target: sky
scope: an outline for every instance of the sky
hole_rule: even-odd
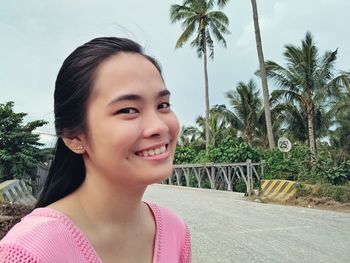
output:
[[[145,49],[146,53],[155,57],[161,63],[167,87],[172,93],[172,106],[182,125],[194,125],[196,117],[204,114],[204,84],[203,61],[197,57],[195,50],[188,44],[179,49],[174,48],[182,29],[180,24],[171,24],[169,17],[169,9],[172,4],[181,4],[183,0],[149,0],[145,1],[135,0],[122,1],[112,0],[26,0],[0,0],[0,103],[15,101],[15,111],[28,113],[25,121],[44,119],[50,123],[40,128],[39,132],[54,134],[53,95],[55,79],[64,59],[78,46],[96,37],[107,36],[127,37],[141,44]],[[284,65],[283,54],[285,44],[299,46],[307,31],[311,32],[322,55],[325,51],[338,49],[337,70],[350,70],[350,34],[349,30],[350,18],[348,14],[350,7],[350,0],[259,0],[258,4],[259,20],[265,60],[272,60]],[[252,77],[261,88],[261,81],[253,75],[259,66],[257,56],[252,13],[251,0],[232,0],[223,10],[230,19],[229,31],[232,33],[226,36],[227,48],[215,44],[215,58],[208,63],[210,105],[223,104],[230,105],[224,94],[228,91],[233,90],[240,81],[248,82]],[[41,135],[41,141],[50,146],[55,142],[52,136]],[[269,83],[270,91],[274,89],[273,83]]]

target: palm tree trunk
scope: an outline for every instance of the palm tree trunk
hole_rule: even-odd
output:
[[[260,75],[262,83],[263,94],[264,106],[265,116],[269,145],[270,149],[274,148],[275,147],[275,143],[273,134],[272,125],[270,106],[269,99],[269,93],[266,73],[264,61],[260,31],[258,19],[258,16],[256,0],[251,0],[253,12],[253,16],[256,42],[260,68]]]
[[[204,30],[203,37],[204,41],[203,46],[204,66],[205,87],[205,120],[206,140],[206,155],[208,155],[210,138],[209,125],[209,85],[208,81],[207,62],[207,56],[206,43],[205,39],[206,39],[205,31]]]
[[[250,127],[248,127],[246,131],[247,143],[250,145],[252,145],[253,141],[253,129]]]
[[[313,121],[314,116],[313,115],[313,106],[311,101],[309,98],[309,100],[307,103],[307,114],[308,130],[309,144],[310,152],[310,156],[312,168],[314,170],[316,162],[316,150],[315,137]]]

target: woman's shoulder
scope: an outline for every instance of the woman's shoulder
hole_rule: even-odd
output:
[[[187,228],[188,227],[186,222],[175,212],[172,209],[158,205],[158,204],[147,202],[148,205],[151,209],[157,222],[161,223],[163,227],[164,225],[168,229],[172,229],[176,231],[180,231],[185,233],[185,232]]]
[[[61,213],[52,209],[46,208],[38,208],[33,211],[22,219],[19,223],[14,226],[0,242],[0,259],[4,259],[1,257],[15,257],[19,254],[26,254],[25,258],[33,257],[42,260],[47,256],[58,255],[65,251],[67,247],[74,245],[72,242],[71,234],[69,230],[69,223]]]
[[[60,231],[64,224],[59,213],[48,208],[39,208],[34,210],[29,214],[22,218],[22,220],[14,226],[0,242],[0,244],[9,243],[19,243],[23,240],[27,241],[33,238],[38,239],[43,237],[43,235],[48,235],[52,236],[56,232]]]
[[[158,257],[166,259],[175,258],[179,259],[179,262],[191,262],[191,247],[190,232],[188,224],[179,216],[172,210],[168,208],[152,203],[147,203],[151,209],[153,213],[156,220],[157,228],[157,237],[156,241],[158,244],[158,252],[157,250]]]

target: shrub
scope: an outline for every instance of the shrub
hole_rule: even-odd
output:
[[[209,147],[209,152],[207,157],[205,150],[197,152],[192,147],[188,146],[179,146],[176,148],[174,162],[175,164],[196,163],[227,163],[246,162],[247,158],[253,161],[260,161],[262,156],[261,152],[258,149],[254,148],[243,141],[232,137],[228,136],[216,147],[212,146]]]
[[[322,184],[320,183],[314,184],[316,185],[299,184],[297,188],[297,195],[300,196],[310,196],[319,198],[323,197],[327,197],[339,202],[345,203],[349,203],[350,201],[350,184],[345,185],[341,186],[333,185],[329,183]]]
[[[191,175],[190,178],[190,182],[189,183],[190,187],[198,187],[198,182],[195,176],[196,175]]]
[[[176,149],[174,157],[174,163],[177,164],[184,164],[195,163],[196,154],[194,149],[188,146],[177,146]]]
[[[350,179],[350,161],[340,163],[340,164],[336,166],[332,166],[333,162],[332,160],[328,159],[324,160],[320,160],[317,162],[317,166],[316,170],[319,177],[324,179],[325,181],[335,185],[343,185],[347,183]]]
[[[233,187],[233,191],[237,192],[246,193],[247,189],[246,185],[243,179],[241,178],[237,180]]]
[[[208,158],[210,162],[219,163],[229,163],[244,162],[248,159],[255,161],[260,161],[261,157],[261,154],[258,149],[254,148],[246,143],[238,139],[228,136],[220,143],[217,148],[211,147],[209,150]]]
[[[200,150],[195,158],[194,163],[207,163],[211,162],[207,156],[206,157],[206,152],[205,150],[201,150],[201,152]]]
[[[297,180],[306,180],[310,179],[311,175],[309,172],[310,168],[309,157],[309,150],[307,146],[303,145],[294,145],[289,153],[281,153],[278,149],[266,150],[264,153],[264,157],[266,164],[266,168],[264,176],[265,179],[274,179]]]

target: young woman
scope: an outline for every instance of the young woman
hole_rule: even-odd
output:
[[[170,108],[170,93],[166,88],[159,65],[154,59],[144,54],[140,46],[131,40],[119,38],[97,38],[77,48],[64,62],[57,77],[54,96],[55,127],[58,138],[54,157],[45,186],[38,201],[36,209],[13,228],[0,243],[0,262],[32,262],[94,262],[110,263],[115,262],[167,262],[191,262],[191,249],[189,229],[186,223],[171,211],[155,204],[143,202],[142,197],[148,185],[162,181],[172,173],[172,165],[179,125],[176,117]]]

